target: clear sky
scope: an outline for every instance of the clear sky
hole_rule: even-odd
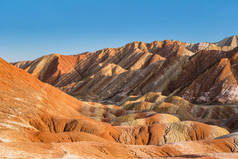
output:
[[[10,62],[22,60],[30,60],[44,55],[53,53],[68,54],[76,54],[88,51],[93,51],[104,48],[111,47],[119,47],[133,41],[138,41],[151,42],[155,40],[180,40],[186,42],[199,42],[203,41],[214,42],[238,33],[238,0],[0,0],[0,57]]]

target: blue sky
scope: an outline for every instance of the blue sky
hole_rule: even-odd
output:
[[[104,48],[111,47],[119,47],[131,41],[138,41],[151,42],[155,40],[179,40],[187,42],[199,42],[204,41],[213,42],[238,33],[238,16],[237,12],[238,4],[238,0],[156,0],[0,0],[0,57],[10,62],[22,60],[30,60],[44,55],[53,53],[68,54],[76,54],[88,51],[93,51]]]

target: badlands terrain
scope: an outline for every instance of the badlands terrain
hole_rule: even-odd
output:
[[[56,54],[47,55],[32,61],[23,61],[10,64],[0,58],[0,158],[83,158],[152,158],[181,159],[185,158],[208,159],[238,159],[238,41],[238,36],[231,36],[214,44],[206,42],[194,44],[168,40],[149,43],[139,42],[133,42],[119,48],[108,48],[93,52],[88,52],[81,54],[68,56]]]

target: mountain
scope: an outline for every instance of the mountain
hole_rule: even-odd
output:
[[[216,43],[215,44],[221,47],[228,46],[233,47],[235,47],[233,48],[238,47],[238,35],[233,35],[233,36],[226,38]]]
[[[223,104],[236,103],[238,99],[237,93],[237,73],[236,68],[237,62],[236,58],[238,51],[233,44],[237,36],[233,36],[217,43],[204,43],[192,44],[175,41],[156,41],[151,43],[137,42],[130,43],[120,48],[113,48],[100,50],[92,53],[87,53],[71,56],[67,56],[56,54],[48,55],[32,61],[18,62],[13,65],[26,70],[34,75],[42,81],[50,84],[79,99],[89,101],[89,100],[102,103],[110,103],[120,105],[124,103],[132,96],[141,97],[147,93],[152,92],[160,92],[164,95],[168,96],[175,95],[180,96],[189,101],[195,104],[210,104],[219,103]],[[229,39],[232,39],[232,45],[228,44]]]
[[[236,35],[232,35],[234,36],[228,37],[218,42],[212,43],[206,42],[194,43],[196,44],[191,43],[187,43],[187,48],[192,51],[195,52],[200,51],[205,49],[206,50],[216,50],[225,51],[229,51],[237,47],[238,47],[238,36]]]
[[[237,151],[237,134],[230,134],[226,129],[216,126],[194,121],[181,121],[175,116],[167,114],[162,114],[152,111],[142,112],[132,111],[113,105],[105,105],[93,102],[86,102],[78,100],[71,96],[48,84],[42,82],[25,71],[9,64],[0,58],[0,136],[0,154],[1,158],[134,158],[175,157],[179,156],[184,158],[194,156],[202,158],[217,155],[217,153],[223,152],[223,158],[237,157],[237,153],[230,153]],[[168,97],[157,94],[149,94],[138,99],[141,101],[156,102],[160,100],[169,103],[178,109],[179,105],[178,101],[190,104],[182,99],[174,96]],[[99,121],[101,112],[105,118],[108,114],[114,115],[113,119],[122,118],[114,121],[115,127],[109,123]],[[125,117],[129,115],[133,116],[133,122],[122,117]],[[57,55],[51,55],[46,58],[50,61],[51,57],[60,57]],[[124,121],[129,124],[126,126],[120,126]],[[100,115],[96,119],[94,115]],[[107,115],[104,113],[106,108]]]

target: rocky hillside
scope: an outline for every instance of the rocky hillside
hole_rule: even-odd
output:
[[[48,55],[32,61],[27,61],[14,63],[14,65],[25,70],[34,75],[42,81],[50,84],[79,99],[104,103],[109,103],[121,105],[127,101],[132,97],[141,97],[150,92],[159,92],[167,96],[177,95],[195,104],[229,104],[238,102],[237,68],[237,59],[238,54],[237,41],[237,36],[232,36],[216,43],[203,43],[193,44],[176,41],[155,41],[151,43],[137,42],[130,43],[120,48],[113,48],[100,50],[92,53],[87,53],[71,56],[67,56],[56,54]]]
[[[229,37],[222,40],[214,44],[218,45],[216,46],[225,47],[223,46],[227,47],[225,46],[236,48],[234,47],[238,47],[238,35],[234,35],[234,36]]]
[[[135,106],[129,107],[134,101],[134,97],[143,104],[137,109],[143,109],[147,107],[143,103],[157,103],[160,99],[162,106],[152,107],[158,111],[175,111],[174,114],[179,114],[180,110],[191,110],[192,104],[179,97],[173,96],[167,97],[157,93],[149,93],[139,98],[131,96],[123,106],[105,105],[93,102],[84,102],[68,95],[56,88],[39,80],[26,72],[15,67],[0,59],[0,141],[0,154],[1,158],[156,158],[168,157],[175,158],[179,157],[182,158],[194,157],[199,158],[210,158],[216,156],[219,158],[237,158],[237,153],[238,139],[237,134],[229,134],[229,131],[224,128],[195,121],[187,120],[182,122],[178,117],[167,114],[161,114],[151,110],[144,112],[138,112]],[[172,57],[188,56],[183,54],[179,55],[179,47],[172,43],[176,51]],[[40,74],[46,70],[39,67],[45,65],[37,65],[40,70]],[[181,102],[186,103],[188,107],[182,107]],[[56,56],[57,62],[61,56],[54,55],[53,60]],[[46,60],[50,61],[53,56],[48,56]],[[70,62],[74,66],[75,59]],[[82,54],[78,59],[84,59]],[[109,122],[97,121],[103,119]],[[114,75],[116,71],[110,71]],[[218,157],[217,153],[222,153]]]

